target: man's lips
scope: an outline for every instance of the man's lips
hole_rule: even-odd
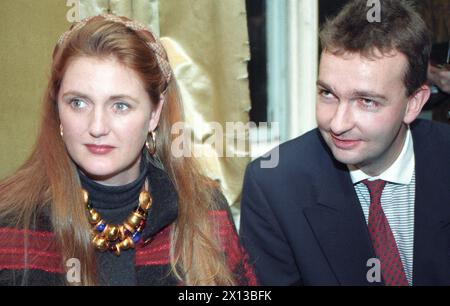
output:
[[[331,136],[332,141],[336,147],[342,149],[347,150],[352,149],[358,145],[361,141],[362,140],[356,139],[347,139],[338,137],[333,134],[330,134]]]
[[[101,145],[89,144],[84,145],[87,147],[87,148],[91,153],[100,155],[107,154],[112,151],[115,147],[107,145]]]

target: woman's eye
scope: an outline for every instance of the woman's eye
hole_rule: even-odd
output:
[[[127,103],[119,102],[120,103],[115,103],[114,105],[114,109],[120,112],[122,112],[127,111],[130,107]]]
[[[86,107],[87,105],[88,104],[84,101],[80,99],[76,98],[72,99],[71,98],[70,103],[71,107],[75,109],[81,109]]]

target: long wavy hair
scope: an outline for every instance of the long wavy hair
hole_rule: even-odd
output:
[[[171,144],[178,135],[170,133],[173,123],[184,121],[179,89],[173,76],[167,85],[154,52],[148,46],[145,39],[140,33],[120,23],[100,18],[95,18],[68,36],[64,44],[55,46],[50,78],[43,101],[42,121],[36,142],[29,158],[13,175],[0,182],[0,219],[9,220],[11,225],[23,229],[33,229],[38,214],[44,209],[49,211],[52,227],[58,248],[61,252],[63,261],[73,257],[79,259],[81,264],[81,285],[94,285],[98,284],[96,268],[95,250],[90,241],[90,228],[80,191],[81,187],[76,164],[72,161],[60,136],[57,97],[64,74],[71,61],[76,57],[114,58],[137,73],[145,86],[153,104],[159,103],[160,95],[164,95],[165,102],[160,119],[156,144],[158,154],[178,193],[179,203],[178,217],[172,228],[170,247],[170,260],[173,274],[185,285],[232,285],[236,282],[226,263],[225,255],[220,250],[219,234],[214,224],[208,221],[208,211],[216,208],[213,183],[202,175],[196,160],[192,157],[175,158],[171,153]]]

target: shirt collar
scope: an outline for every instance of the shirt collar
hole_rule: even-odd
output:
[[[392,165],[386,170],[378,176],[372,177],[368,175],[359,169],[354,170],[350,170],[350,174],[353,184],[356,184],[366,179],[373,180],[377,179],[381,179],[389,182],[394,183],[405,185],[409,184],[412,178],[415,166],[415,162],[413,145],[413,141],[410,129],[408,127],[404,144],[402,150],[400,154]]]

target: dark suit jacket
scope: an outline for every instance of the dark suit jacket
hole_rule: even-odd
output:
[[[251,163],[246,170],[242,199],[241,226],[241,237],[254,265],[258,279],[262,285],[368,285],[380,283],[369,283],[366,275],[372,266],[367,266],[367,260],[376,257],[370,241],[365,218],[346,166],[335,160],[317,129],[279,146],[279,165],[271,169],[260,168],[261,158]],[[450,126],[417,119],[411,126],[416,164],[416,183],[413,273],[413,285],[450,285]]]

